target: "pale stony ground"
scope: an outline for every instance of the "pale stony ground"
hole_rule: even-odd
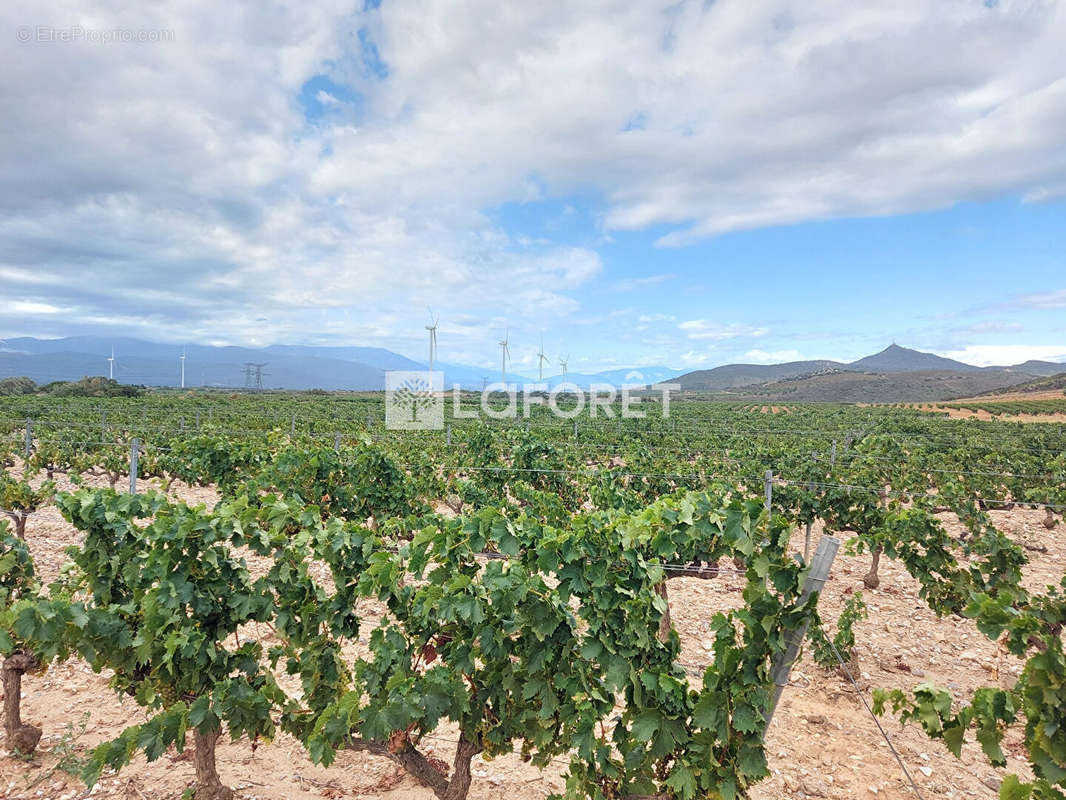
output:
[[[903,799],[914,797],[876,726],[849,684],[838,676],[824,672],[807,655],[796,666],[766,740],[772,776],[751,790],[755,800],[810,797]],[[965,698],[981,685],[1010,686],[1019,671],[1019,662],[982,636],[968,619],[937,619],[917,596],[918,586],[897,563],[883,559],[880,589],[863,592],[871,617],[856,627],[861,670],[860,685],[868,701],[872,687],[910,688],[926,680],[951,688]],[[77,779],[56,768],[59,752],[65,746],[80,755],[144,717],[132,700],[120,698],[108,689],[106,680],[75,659],[24,681],[23,717],[44,729],[40,752],[30,763],[0,754],[0,798],[73,800],[91,795]],[[282,735],[253,752],[247,741],[221,744],[218,756],[220,775],[247,800],[309,800],[313,798],[432,798],[432,794],[381,758],[344,752],[329,769],[313,766],[295,739]],[[890,717],[881,721],[926,798],[996,798],[996,778],[1006,772],[990,768],[975,743],[966,746],[959,761],[915,727],[902,728]],[[677,577],[669,585],[673,622],[683,639],[683,663],[698,666],[707,662],[710,639],[708,624],[714,613],[740,603],[741,578],[725,576],[713,581]],[[563,763],[541,773],[512,755],[489,762],[476,759],[472,799],[532,800],[562,789]],[[177,798],[192,779],[192,763],[172,752],[151,765],[138,758],[117,776],[106,775],[91,796],[125,798]],[[1031,589],[1058,582],[1066,564],[1063,526],[1049,532],[1039,524],[1044,512],[1019,510],[992,513],[998,525],[1013,537],[1048,548],[1046,554],[1034,553],[1024,581]],[[64,548],[77,542],[79,534],[51,507],[30,518],[27,536],[44,579],[53,579],[64,562]],[[852,558],[840,552],[822,599],[823,618],[834,622],[847,592],[860,589],[868,558]],[[1008,739],[1009,770],[1027,774],[1022,738],[1017,734]],[[211,489],[177,486],[172,493],[191,502],[212,503],[217,497]],[[434,754],[450,762],[455,731],[445,728],[431,742]],[[87,725],[79,737],[63,746],[67,727],[85,716]],[[802,548],[802,532],[798,530],[792,544]]]

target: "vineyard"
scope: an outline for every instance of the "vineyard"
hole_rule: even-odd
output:
[[[1008,420],[1050,421],[1059,422],[1066,413],[1066,398],[1060,390],[1051,392],[1045,391],[1002,396],[991,395],[987,397],[919,405],[901,404],[896,407],[912,407],[935,413],[945,413],[957,417],[965,415],[981,418],[1002,418]]]
[[[915,797],[1066,798],[1066,544],[1066,427],[1058,424],[952,419],[910,408],[792,404],[776,407],[692,401],[642,404],[646,417],[556,418],[541,406],[516,419],[472,418],[449,400],[444,430],[387,431],[380,395],[156,394],[133,398],[0,397],[0,623],[7,759],[0,759],[0,796],[9,797],[293,798],[366,796],[644,798]]]
[[[983,411],[989,414],[998,416],[1029,415],[1050,415],[1066,413],[1066,398],[1055,398],[1051,399],[1011,400],[970,401],[955,403],[940,403],[937,407],[950,409]]]

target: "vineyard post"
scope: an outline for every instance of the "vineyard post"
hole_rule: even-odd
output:
[[[139,447],[140,439],[135,437],[131,441],[129,473],[130,483],[129,493],[133,495],[137,494],[137,477],[138,467]]]
[[[813,521],[809,518],[805,526],[805,533],[803,557],[805,564],[809,562],[812,527]],[[806,488],[808,493],[812,493],[814,489],[813,481],[808,481]],[[817,462],[818,458],[817,453],[812,450],[811,455],[812,462]]]
[[[791,668],[796,659],[807,632],[811,615],[807,615],[800,626],[786,632],[786,645],[784,650],[775,661],[771,668],[771,679],[773,683],[772,695],[765,714],[766,725],[763,735],[768,728],[784,688],[788,685]],[[832,565],[840,545],[840,539],[830,536],[823,536],[820,540],[797,602],[801,603],[813,593],[821,590],[826,582]]]
[[[530,428],[530,423],[528,419],[525,423],[525,432],[529,434]]]
[[[805,526],[804,555],[804,564],[809,563],[810,550],[812,530],[813,521],[809,519]],[[813,493],[813,482],[808,482],[808,491]]]
[[[107,432],[107,416],[105,410],[101,409],[101,424],[102,438],[106,440]]]
[[[184,433],[185,427],[185,419],[183,415],[179,419],[179,430]]]
[[[201,414],[200,410],[197,410],[195,416],[195,422],[196,430],[199,431],[200,427],[200,418]]]
[[[32,449],[32,424],[31,419],[27,418],[25,428],[24,451],[26,460],[30,458]]]
[[[573,436],[575,440],[577,439],[578,435],[578,424],[576,420],[575,420],[573,424]]]
[[[366,416],[366,427],[368,431],[371,429],[371,415],[369,412]]]
[[[773,470],[766,470],[764,478],[765,506],[769,522],[771,516],[772,496],[772,492]]]
[[[836,440],[833,440],[831,449],[830,460],[831,467],[835,467],[836,458],[837,450],[837,444]]]
[[[296,425],[296,415],[297,414],[293,413],[291,418],[290,433],[291,437],[295,435]]]
[[[450,446],[452,441],[452,433],[451,424],[446,425],[446,444]]]

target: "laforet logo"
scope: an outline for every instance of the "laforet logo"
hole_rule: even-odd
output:
[[[443,373],[436,371],[388,371],[386,375],[386,427],[395,430],[438,430],[444,427]]]

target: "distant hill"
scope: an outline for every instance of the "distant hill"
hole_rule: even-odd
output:
[[[980,372],[982,368],[933,354],[902,347],[894,343],[881,352],[847,364],[848,369],[869,372],[883,373],[929,371],[947,371],[963,373]]]
[[[325,347],[298,345],[273,345],[263,349],[265,353],[276,353],[288,356],[293,355],[303,357],[328,358],[357,363],[383,370],[417,370],[426,368],[423,364],[383,348],[373,347]]]
[[[983,368],[962,363],[954,360],[892,344],[879,353],[848,363],[825,360],[796,361],[770,365],[742,364],[730,364],[707,370],[700,370],[681,376],[680,381],[683,389],[694,391],[712,391],[753,385],[828,372],[850,371],[855,372],[886,373],[925,371],[946,371],[962,373],[979,373]],[[1025,373],[1031,375],[1040,373]]]
[[[672,382],[681,375],[683,371],[665,367],[647,367],[614,369],[595,373],[572,372],[567,374],[565,382],[587,387],[597,384],[619,387],[626,386],[646,386],[651,384]],[[564,383],[562,373],[544,377],[544,381],[550,388]]]
[[[1032,375],[1043,377],[1049,377],[1061,374],[1066,370],[1066,365],[1059,363],[1034,360],[1030,360],[1021,364],[1010,367],[1005,367],[1000,369],[1008,369],[1026,373]]]
[[[109,375],[109,357],[114,346],[114,378],[122,383],[166,387],[179,385],[180,355],[184,349],[186,386],[244,388],[246,362],[263,363],[263,388],[381,391],[386,370],[424,370],[427,364],[380,347],[287,345],[278,344],[263,348],[168,344],[135,339],[82,336],[46,340],[27,337],[7,339],[0,347],[0,377],[25,376],[38,383]],[[730,364],[686,373],[664,366],[620,368],[593,373],[569,372],[566,378],[579,386],[676,383],[685,391],[776,401],[905,402],[931,402],[1004,389],[1066,371],[1066,365],[1037,361],[1006,367],[978,367],[893,344],[879,353],[847,363],[823,359],[771,364]],[[500,379],[499,369],[441,362],[434,366],[444,372],[444,385],[475,389]],[[534,384],[534,378],[508,371],[508,383]],[[550,387],[563,381],[559,373],[544,377]]]
[[[1039,378],[1014,385],[985,392],[981,396],[991,396],[1007,394],[1030,394],[1052,392],[1066,389],[1066,371],[1053,375]],[[1064,365],[1057,365],[1061,370]]]
[[[109,358],[114,347],[114,378],[122,383],[164,387],[180,385],[180,355],[184,350],[186,386],[244,388],[246,362],[263,363],[263,387],[270,389],[383,390],[386,370],[425,370],[427,364],[383,348],[352,346],[273,345],[265,348],[223,347],[166,344],[137,339],[79,336],[59,339],[10,338],[0,346],[0,377],[25,376],[40,384],[58,380],[77,380],[84,376],[109,376]],[[590,374],[571,373],[568,380],[584,388],[594,383],[620,384],[626,381],[652,383],[677,377],[682,371],[663,367],[635,367]],[[500,381],[499,369],[438,362],[434,367],[444,372],[444,385],[480,390],[483,380],[490,383]],[[523,384],[534,383],[534,379],[508,371],[508,383]],[[561,375],[544,378],[553,386],[562,381]]]
[[[209,357],[193,348],[189,348],[186,361],[186,386],[241,388],[245,385],[244,362],[267,362],[263,372],[263,388],[320,388],[330,390],[373,390],[383,387],[384,370],[364,364],[333,359],[278,354],[243,348],[221,348]],[[84,376],[109,376],[107,357],[102,355],[60,351],[41,354],[0,352],[0,376],[26,376],[40,384],[61,380],[76,380]],[[177,352],[166,360],[124,355],[116,348],[114,378],[122,383],[150,386],[180,386],[180,370]]]
[[[786,403],[791,402],[895,403],[900,402],[931,402],[971,395],[1013,385],[1018,380],[1017,375],[1000,370],[994,371],[959,372],[944,370],[931,370],[885,373],[859,372],[848,370],[839,370],[832,372],[798,377],[732,390],[738,399]]]
[[[846,365],[838,362],[823,360],[790,362],[771,365],[747,364],[732,364],[688,373],[679,377],[677,381],[685,391],[712,391],[753,385],[827,371],[845,369]]]
[[[1008,367],[979,367],[893,344],[881,352],[847,363],[828,361],[801,361],[770,365],[735,364],[691,372],[676,379],[685,391],[716,393],[725,398],[793,402],[923,402],[951,399],[1010,388],[1042,376],[1062,372],[1066,365],[1035,361]]]

